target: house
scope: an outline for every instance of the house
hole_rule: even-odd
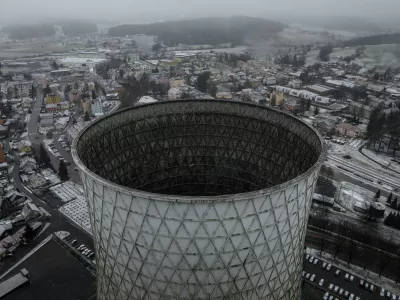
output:
[[[59,110],[59,106],[56,104],[46,104],[46,106],[45,107],[47,112],[52,112],[57,111]]]
[[[69,121],[69,117],[61,117],[63,118],[58,118],[55,123],[55,128],[57,131],[61,131],[65,128]]]
[[[173,87],[169,89],[168,94],[168,99],[171,100],[175,100],[180,98],[181,96],[181,91],[178,89],[174,87]]]
[[[39,174],[32,174],[29,178],[30,186],[34,189],[36,189],[45,186],[47,184],[47,180],[42,176]]]
[[[30,157],[24,157],[21,161],[20,163],[19,170],[25,173],[30,173],[34,171],[37,167],[36,160]]]
[[[263,80],[263,82],[264,84],[269,86],[270,85],[275,85],[277,82],[276,77],[272,76],[268,76],[270,77],[265,77]]]
[[[40,127],[43,128],[49,128],[53,127],[53,119],[41,119],[39,123]]]
[[[61,102],[61,96],[57,93],[49,93],[46,98],[46,104],[57,104]]]
[[[24,195],[20,193],[15,190],[12,190],[6,194],[3,199],[3,208],[8,208],[15,207],[19,205],[24,202],[25,202],[26,199]]]
[[[25,220],[25,221],[37,218],[41,216],[42,215],[40,211],[36,205],[30,202],[29,202],[25,204],[22,210],[21,214]]]
[[[232,99],[232,94],[229,92],[217,92],[216,94],[216,98],[219,99],[224,99],[228,100]]]
[[[354,138],[357,138],[362,136],[362,130],[358,127],[357,126],[346,123],[341,123],[335,126],[337,127],[335,128],[337,133],[343,136]]]
[[[297,111],[298,107],[298,105],[296,101],[294,100],[287,100],[289,101],[285,101],[284,106],[284,108],[288,111],[293,112]]]
[[[31,142],[26,140],[19,141],[21,142],[16,143],[16,147],[19,152],[22,153],[27,153],[32,151],[32,147]]]
[[[182,78],[175,78],[177,79],[172,79],[170,83],[171,87],[176,87],[174,88],[180,87],[185,85],[185,80]]]
[[[302,84],[302,81],[297,79],[293,79],[295,80],[290,80],[288,84],[291,87],[295,89],[297,89],[301,88]]]

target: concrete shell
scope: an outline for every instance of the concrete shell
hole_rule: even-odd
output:
[[[183,100],[156,103],[123,110],[98,120],[83,131],[74,143],[72,153],[81,175],[88,204],[95,243],[97,270],[98,300],[155,299],[300,299],[302,257],[309,209],[320,166],[323,160],[323,143],[319,135],[309,126],[297,119],[281,112],[246,103],[214,100]]]

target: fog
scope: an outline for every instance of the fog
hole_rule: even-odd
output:
[[[317,16],[347,16],[364,17],[375,20],[395,18],[400,6],[400,0],[292,0],[245,0],[151,0],[37,0],[0,0],[2,13],[1,23],[24,23],[42,21],[46,19],[53,21],[58,18],[105,20],[110,21],[136,23],[209,16],[224,16],[237,14],[279,20],[282,16],[285,20],[291,16],[310,18]]]

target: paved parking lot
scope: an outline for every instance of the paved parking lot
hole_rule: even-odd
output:
[[[315,278],[314,282],[317,286],[321,278],[325,280],[321,288],[326,291],[335,298],[340,299],[350,299],[345,297],[344,296],[344,292],[341,297],[339,294],[329,290],[329,285],[332,284],[341,288],[345,291],[349,291],[349,294],[354,294],[354,300],[358,297],[362,300],[371,300],[388,299],[386,296],[386,290],[384,297],[380,295],[381,288],[374,285],[375,287],[374,291],[372,292],[364,287],[360,287],[360,281],[361,279],[353,274],[348,274],[354,276],[353,281],[347,280],[345,278],[346,271],[339,269],[332,265],[330,271],[328,271],[322,267],[323,261],[319,260],[317,264],[315,265],[307,260],[305,255],[304,258],[304,270],[306,273],[315,274]],[[340,270],[339,275],[335,276],[335,271]],[[310,281],[309,279],[304,278],[305,282]],[[372,282],[368,282],[369,287]],[[396,300],[400,298],[396,296]]]

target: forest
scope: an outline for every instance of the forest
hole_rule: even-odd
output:
[[[163,22],[147,24],[126,24],[110,28],[108,34],[115,37],[130,35],[141,34],[156,36],[167,46],[174,46],[180,44],[189,44],[187,45],[200,44],[217,45],[223,43],[232,43],[235,45],[241,45],[245,44],[245,36],[252,36],[263,37],[282,31],[284,27],[283,23],[257,18],[238,16],[235,17],[217,18],[204,18],[189,20]]]
[[[8,34],[10,39],[27,39],[43,37],[49,36],[53,36],[56,32],[54,26],[50,25],[40,24],[36,25],[15,25],[7,26],[2,28],[2,32]]]
[[[354,46],[371,45],[392,44],[400,44],[400,33],[393,33],[389,34],[381,34],[362,37],[351,39],[345,42],[344,41],[344,46]]]
[[[62,26],[62,30],[65,35],[70,36],[76,36],[88,34],[93,33],[98,31],[97,25],[93,23],[79,22],[74,22],[72,23],[63,24]]]

